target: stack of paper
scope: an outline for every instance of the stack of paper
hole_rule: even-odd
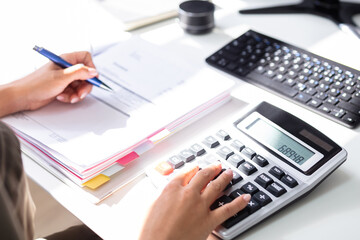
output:
[[[175,57],[180,53],[165,51],[160,47],[137,38],[133,38],[128,41],[120,43],[95,56],[94,60],[101,79],[116,91],[112,94],[99,88],[94,87],[91,95],[78,104],[64,104],[56,101],[37,111],[18,113],[2,119],[14,129],[22,141],[25,152],[56,175],[65,181],[69,179],[79,186],[86,186],[86,190],[95,189],[111,179],[113,174],[120,170],[134,159],[177,130],[183,127],[224,103],[229,97],[229,92],[234,82],[225,78],[207,66],[201,58],[201,64],[194,64],[191,60]],[[125,178],[120,176],[123,171],[117,174],[119,181],[115,181],[117,186],[121,186],[134,177],[138,173],[134,170],[131,174],[127,173]],[[112,190],[105,187],[97,197],[99,201],[108,195]]]

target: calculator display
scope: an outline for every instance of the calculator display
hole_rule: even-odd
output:
[[[268,123],[260,118],[257,118],[246,127],[246,128],[250,134],[258,136],[262,139],[262,141],[277,150],[279,154],[285,156],[290,159],[300,166],[316,154],[310,150],[284,133]]]

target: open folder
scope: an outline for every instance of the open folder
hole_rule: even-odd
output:
[[[138,175],[144,168],[138,160],[134,165],[131,162],[160,141],[224,103],[229,99],[231,88],[234,82],[206,66],[203,59],[184,59],[178,57],[184,49],[168,50],[164,47],[153,44],[139,38],[134,37],[127,41],[121,42],[111,47],[93,58],[101,80],[115,90],[113,94],[98,88],[94,87],[91,94],[81,102],[74,104],[65,104],[56,101],[36,111],[29,111],[18,113],[7,117],[2,120],[12,127],[18,136],[22,143],[24,153],[28,155],[58,177],[69,184],[81,187],[92,196],[94,202],[98,202]]]

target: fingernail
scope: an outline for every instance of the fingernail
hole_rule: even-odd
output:
[[[60,101],[64,101],[65,100],[64,96],[60,95],[55,98]]]
[[[77,97],[73,97],[75,98],[71,99],[71,102],[72,104],[78,102],[79,100],[79,98]]]
[[[93,68],[88,68],[88,70],[89,74],[93,76],[97,76],[98,74],[97,70]]]
[[[243,195],[242,196],[243,200],[246,200],[244,201],[249,202],[251,198],[251,195],[249,194],[245,194]]]
[[[87,94],[86,93],[82,93],[84,94],[81,94],[80,99],[84,99]]]
[[[233,173],[231,169],[227,169],[224,173],[230,176],[233,176]]]

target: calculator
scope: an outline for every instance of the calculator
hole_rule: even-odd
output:
[[[341,147],[318,130],[291,114],[266,102],[261,102],[245,114],[235,119],[227,125],[222,126],[218,129],[212,130],[203,136],[191,136],[191,142],[187,145],[180,148],[147,168],[146,173],[156,187],[163,188],[173,177],[178,172],[188,165],[195,164],[202,168],[219,160],[224,170],[229,168],[233,170],[233,178],[220,197],[209,208],[214,209],[228,203],[245,193],[251,194],[251,199],[246,208],[224,222],[212,232],[222,239],[232,239],[283,208],[289,204],[306,195],[317,186],[347,159],[347,151]]]

